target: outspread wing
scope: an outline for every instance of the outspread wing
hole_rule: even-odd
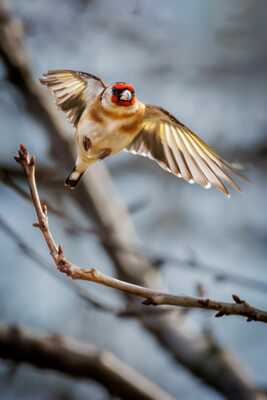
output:
[[[42,84],[46,85],[55,97],[57,106],[66,113],[68,118],[72,124],[76,127],[81,116],[87,105],[95,99],[106,87],[106,86],[101,79],[93,75],[87,73],[69,70],[52,70],[44,74],[40,81]]]
[[[180,122],[173,116],[163,109],[155,106],[147,105],[142,128],[139,133],[126,149],[130,152],[148,157],[156,161],[161,167],[191,183],[195,182],[206,188],[213,186],[225,194],[229,196],[229,191],[225,183],[239,191],[241,190],[232,177],[233,173],[243,178],[235,169],[232,165],[221,158],[218,154],[187,127]]]

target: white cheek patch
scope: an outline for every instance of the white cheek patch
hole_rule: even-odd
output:
[[[125,90],[124,90],[120,96],[120,100],[130,101],[132,98],[132,93],[127,89]]]

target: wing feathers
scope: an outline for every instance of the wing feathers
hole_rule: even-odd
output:
[[[128,151],[145,156],[155,160],[161,167],[191,183],[195,182],[206,188],[213,186],[229,197],[229,191],[225,184],[232,187],[238,191],[240,191],[239,187],[232,177],[233,174],[243,178],[228,162],[224,160],[210,147],[188,128],[177,120],[166,111],[161,108],[147,105],[142,129],[133,141],[128,147]]]
[[[210,184],[206,186],[208,187],[211,185],[215,187],[222,192],[227,195],[229,195],[229,192],[219,177],[220,175],[223,179],[227,180],[227,176],[222,173],[214,162],[208,158],[206,154],[197,146],[191,137],[190,135],[188,138],[191,142],[193,147],[195,150],[195,155],[198,162],[201,168],[205,174]],[[217,171],[217,176],[216,173],[216,169]]]
[[[90,104],[106,87],[102,80],[95,76],[82,72],[67,70],[54,70],[46,72],[40,80],[41,83],[47,86],[55,98],[57,106],[66,113],[67,117],[70,121],[76,127],[83,112],[89,103]]]
[[[182,150],[185,156],[185,157],[188,161],[188,165],[189,165],[192,176],[193,181],[199,184],[204,187],[208,185],[208,181],[205,175],[199,167],[197,162],[195,158],[195,155],[190,146],[184,135],[184,131],[182,127],[181,126],[180,133],[180,141],[182,144]]]
[[[197,140],[198,138],[194,135],[193,137],[191,134],[190,139],[194,142],[197,149],[200,154],[201,152],[204,159],[207,163],[209,165],[210,169],[216,173],[231,186],[235,188],[238,192],[242,190],[240,188],[232,178],[230,174],[235,174],[239,176],[239,174],[226,162],[218,156],[212,151],[207,151],[205,143],[199,140]],[[240,177],[242,177],[241,174]]]
[[[179,144],[179,139],[175,133],[175,129],[171,125],[170,131],[172,132],[169,136],[169,144],[171,148],[172,148],[177,162],[181,172],[181,176],[187,181],[189,182],[193,180],[193,178],[188,165],[185,158],[183,151],[180,151],[181,147]]]
[[[169,166],[169,171],[173,172],[174,173],[178,176],[181,176],[180,170],[178,165],[176,161],[172,150],[170,145],[169,144],[168,139],[169,139],[168,135],[168,131],[169,127],[166,127],[162,141],[167,162],[168,168]]]

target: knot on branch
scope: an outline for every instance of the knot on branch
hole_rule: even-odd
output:
[[[42,210],[45,216],[47,216],[48,212],[47,213],[48,209],[46,203],[42,202],[41,203]]]
[[[226,313],[222,311],[219,311],[215,314],[215,318],[219,318],[224,316],[227,315]]]
[[[199,305],[203,307],[209,307],[210,300],[208,299],[199,299],[198,302]]]
[[[157,304],[153,298],[149,298],[145,299],[142,303],[144,305],[152,305],[156,306]]]
[[[71,266],[69,262],[65,259],[63,251],[63,249],[59,244],[58,249],[57,259],[56,261],[58,270],[61,272],[67,274],[65,275],[71,276]]]
[[[233,293],[232,297],[235,303],[237,304],[241,304],[248,305],[245,301],[241,299],[238,295],[234,294]]]

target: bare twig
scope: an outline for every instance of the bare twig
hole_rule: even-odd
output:
[[[157,385],[153,383],[109,352],[98,348],[91,344],[86,344],[73,339],[57,335],[45,336],[38,335],[24,328],[11,326],[0,325],[0,358],[13,361],[17,363],[26,363],[41,369],[47,369],[60,372],[75,378],[86,379],[92,379],[98,382],[107,388],[110,393],[124,399],[161,400],[174,400],[172,396],[167,393]]]
[[[122,291],[129,294],[144,298],[143,304],[150,305],[170,305],[191,308],[200,308],[217,311],[215,317],[221,317],[225,315],[237,315],[246,317],[248,321],[259,321],[267,323],[267,312],[253,307],[245,301],[240,299],[237,295],[233,295],[233,303],[220,302],[215,300],[173,295],[157,291],[126,282],[106,275],[94,268],[84,269],[77,266],[67,260],[64,256],[62,247],[57,245],[49,229],[48,222],[47,207],[41,203],[38,192],[35,179],[35,158],[30,155],[25,147],[21,145],[16,159],[24,169],[38,221],[35,226],[40,228],[58,270],[66,274],[73,279],[78,279],[90,281]]]
[[[134,255],[137,257],[144,253],[149,258],[154,266],[160,267],[163,265],[168,263],[175,264],[176,267],[183,268],[187,271],[199,272],[200,271],[208,274],[219,283],[230,282],[239,286],[262,292],[265,294],[267,290],[267,282],[261,281],[254,278],[244,276],[236,273],[228,272],[219,267],[214,267],[195,258],[189,257],[185,258],[162,253],[155,254],[154,251],[146,246],[143,248],[139,246],[138,251],[134,251]],[[84,233],[87,234],[92,234],[101,240],[108,242],[108,233],[95,227],[91,227],[81,226],[78,224],[61,210],[54,207],[45,200],[50,212],[65,220],[70,224],[66,229],[67,232],[71,234],[75,233],[75,235]],[[15,169],[2,167],[0,165],[0,178],[7,186],[11,188],[23,198],[31,201],[30,195],[14,180],[13,176],[18,177],[23,176],[23,173]],[[147,205],[147,201],[141,201],[128,207],[130,212],[134,213],[142,209]],[[129,253],[132,249],[126,249],[118,244],[110,242],[109,245],[115,249],[113,250],[125,251]],[[43,173],[51,174],[51,170],[48,169],[43,171]],[[40,174],[38,172],[38,182]]]

